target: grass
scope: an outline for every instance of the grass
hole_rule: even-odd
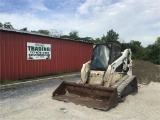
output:
[[[52,77],[56,77],[61,76],[70,75],[80,73],[78,72],[70,72],[68,73],[58,73],[54,75],[45,76],[41,76],[29,78],[16,80],[6,80],[2,82],[0,82],[0,86],[1,85],[13,84],[23,82],[36,80],[40,79],[44,79]]]
[[[6,80],[0,83],[0,85],[15,84],[16,83],[23,82],[20,80]]]

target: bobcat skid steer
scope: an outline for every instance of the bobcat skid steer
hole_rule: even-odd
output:
[[[59,86],[53,93],[52,98],[60,101],[71,102],[81,105],[89,107],[103,110],[107,110],[114,107],[118,104],[118,102],[124,99],[126,95],[130,94],[131,93],[138,93],[137,80],[136,76],[132,75],[132,60],[131,58],[132,54],[130,49],[125,49],[121,54],[121,48],[119,44],[113,43],[107,43],[105,44],[98,44],[94,46],[92,57],[90,61],[84,64],[83,65],[81,71],[81,79],[78,83],[74,82],[69,82],[63,81]]]

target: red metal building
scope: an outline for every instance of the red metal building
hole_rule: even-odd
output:
[[[40,76],[55,74],[60,73],[76,71],[80,71],[81,68],[83,63],[87,62],[91,57],[92,48],[92,44],[87,43],[83,42],[64,39],[56,38],[49,36],[48,36],[26,32],[4,29],[1,28],[0,31],[0,80],[1,82],[5,80],[14,80],[33,77]],[[47,60],[28,60],[27,57],[27,43],[36,43],[47,44],[51,45],[51,59]]]

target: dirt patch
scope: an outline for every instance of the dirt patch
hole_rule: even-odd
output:
[[[137,76],[138,80],[139,83],[142,84],[149,84],[151,81],[156,82],[160,82],[160,66],[154,64],[148,61],[140,60],[133,60],[133,74]]]

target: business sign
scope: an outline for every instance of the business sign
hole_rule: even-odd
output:
[[[47,44],[35,43],[27,42],[27,60],[40,60],[47,59],[51,59],[51,44]]]

